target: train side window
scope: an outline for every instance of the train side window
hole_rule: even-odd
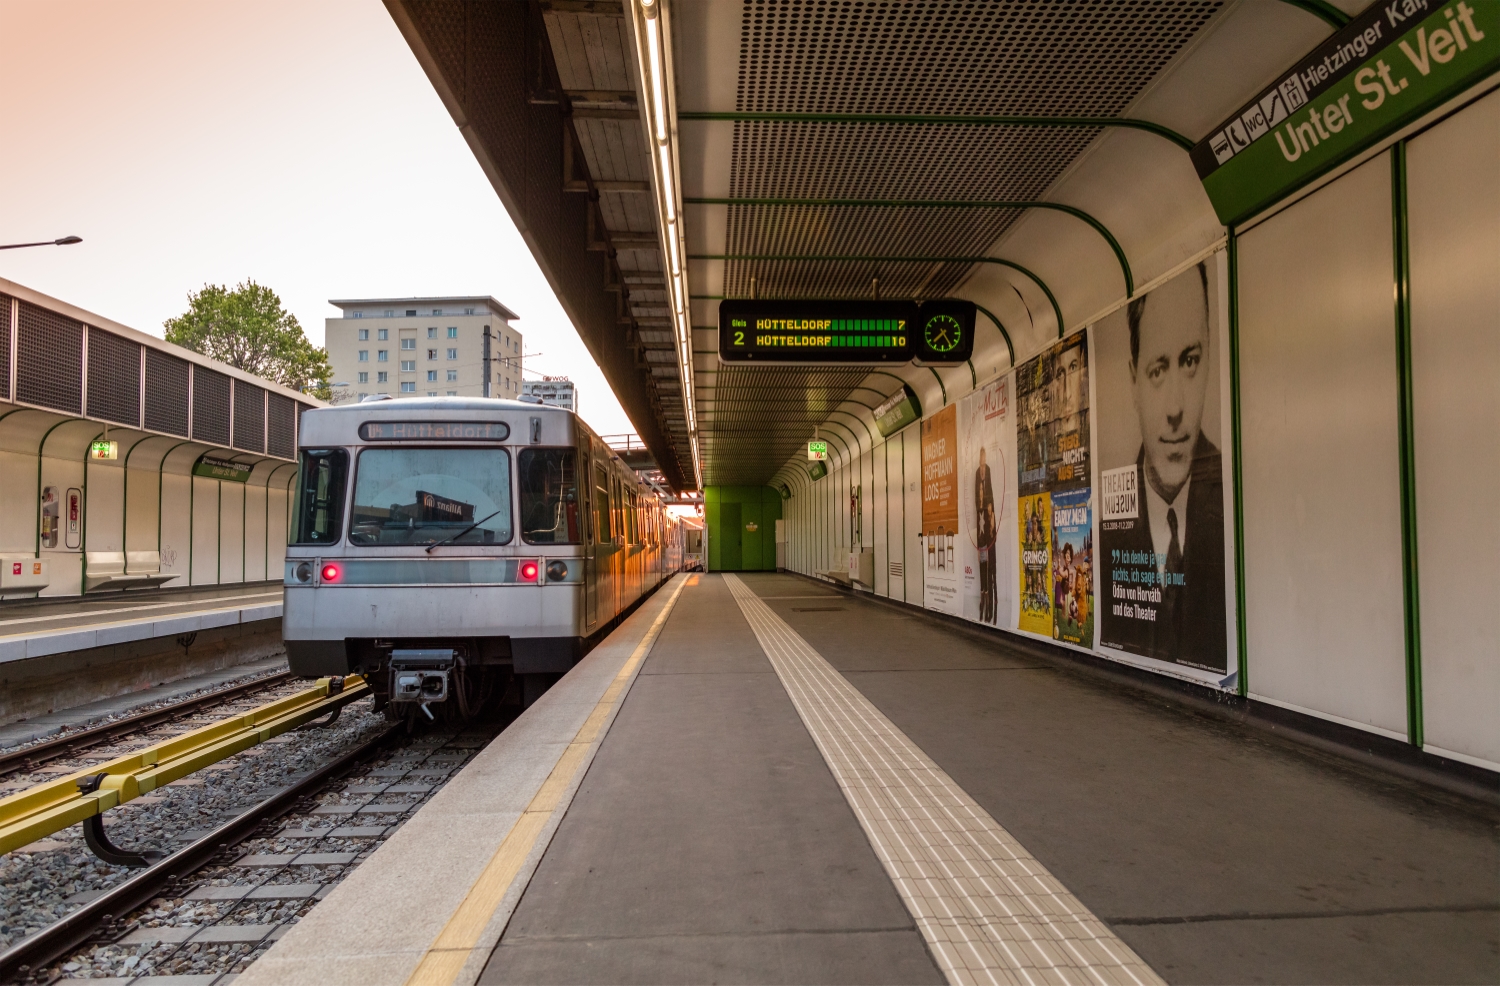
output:
[[[297,499],[291,543],[321,545],[337,542],[341,535],[346,483],[348,472],[348,453],[342,449],[327,450],[306,450],[301,453],[297,489]]]
[[[600,544],[611,543],[613,538],[613,530],[608,478],[603,468],[596,465],[594,472],[594,487],[595,542]]]
[[[582,518],[578,497],[575,450],[570,448],[525,448],[519,454],[519,473],[523,538],[531,544],[577,544],[583,541]]]

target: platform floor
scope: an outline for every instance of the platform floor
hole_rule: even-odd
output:
[[[0,602],[0,637],[77,629],[242,605],[261,605],[280,601],[284,589],[276,582],[255,583],[158,590],[101,591],[87,596],[62,598],[52,597],[29,600],[11,600]]]
[[[408,983],[1189,982],[1500,982],[1500,814],[1493,808],[1187,707],[1015,645],[787,575],[679,576],[504,735],[408,825],[426,852],[475,858],[431,863],[444,879],[405,881],[407,900],[394,899],[390,874],[420,846],[393,839],[243,977],[242,984],[331,981]],[[478,817],[456,810],[465,800],[503,797],[512,805],[487,837],[470,831]],[[542,748],[526,734],[551,737],[547,764],[501,768]]]

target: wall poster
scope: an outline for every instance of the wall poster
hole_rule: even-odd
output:
[[[1089,358],[1086,331],[1081,330],[1059,341],[1019,367],[1016,372],[1018,507],[1020,565],[1024,580],[1018,626],[1022,630],[1092,647],[1092,528],[1090,522],[1090,477]]]
[[[959,527],[957,405],[949,405],[921,423],[922,489],[922,548],[924,556],[924,607],[937,611],[962,616],[961,582],[957,568],[957,542]]]
[[[1094,326],[1099,427],[1101,593],[1100,646],[1210,674],[1216,680],[1230,671],[1226,616],[1225,480],[1222,460],[1221,345],[1222,254],[1184,271]]]
[[[959,437],[959,494],[961,511],[958,562],[963,588],[963,617],[991,626],[1014,627],[1015,568],[1004,533],[1015,525],[1015,422],[1011,398],[1014,391],[1014,374],[1007,374],[964,398],[958,405]]]

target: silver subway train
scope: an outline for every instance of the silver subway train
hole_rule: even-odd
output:
[[[507,400],[451,397],[376,401],[309,410],[302,417],[299,442],[300,465],[286,562],[283,631],[291,671],[304,676],[363,673],[389,715],[469,717],[490,699],[528,704],[639,602],[684,565],[684,526],[575,414],[563,409]]]

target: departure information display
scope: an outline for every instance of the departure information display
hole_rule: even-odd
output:
[[[737,299],[721,301],[719,313],[719,355],[724,362],[867,364],[917,362],[941,364],[965,362],[972,353],[975,308],[971,302],[945,300],[922,303],[894,301],[764,300]]]

